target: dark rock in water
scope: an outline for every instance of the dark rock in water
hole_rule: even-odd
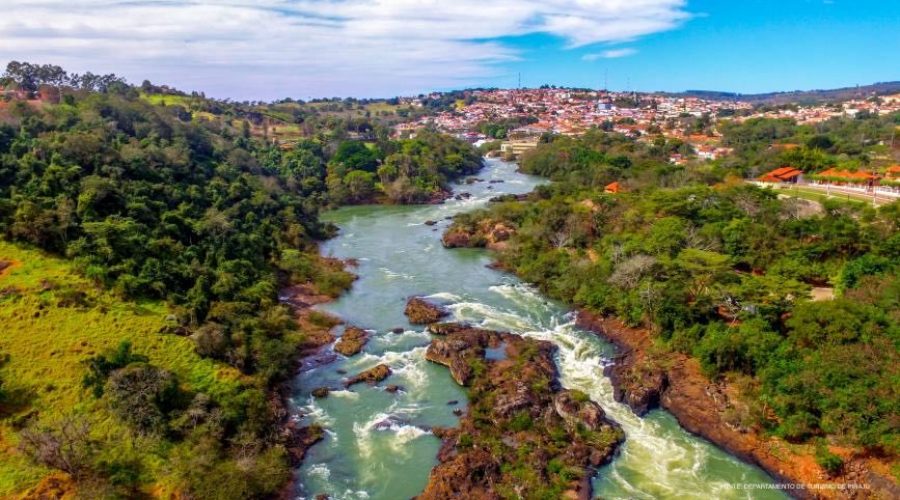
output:
[[[459,195],[464,199],[468,199],[472,196],[471,193],[467,192],[463,192]]]
[[[401,327],[396,327],[390,330],[393,334],[403,334],[405,331],[405,329]]]
[[[458,400],[451,400],[447,402],[447,405],[456,405],[458,404]]]
[[[504,183],[505,181],[501,179],[493,179],[488,182],[491,184]]]
[[[449,314],[444,308],[435,304],[431,303],[420,297],[413,297],[408,300],[404,313],[409,319],[410,323],[415,324],[427,324],[434,323],[438,321]]]
[[[328,396],[331,390],[327,387],[321,387],[314,389],[311,393],[312,396],[316,398],[324,398]]]
[[[604,368],[604,374],[610,378],[614,389],[614,400],[625,403],[639,416],[643,416],[651,410],[659,406],[661,396],[668,386],[668,381],[665,373],[661,370],[654,370],[640,374],[639,379],[634,379],[634,367],[632,362],[616,362]],[[627,353],[616,358],[627,358],[632,353]]]
[[[452,414],[458,417],[462,415],[463,413],[464,412],[460,409],[454,409],[452,412]]]
[[[453,218],[453,216],[447,216],[443,219],[446,220],[452,220]]]
[[[465,324],[452,322],[448,323],[435,323],[428,325],[428,331],[435,335],[448,335],[457,332],[462,331],[471,327]]]
[[[352,356],[360,352],[368,340],[368,334],[363,330],[357,327],[351,326],[347,326],[343,334],[334,346],[335,351],[345,356]]]
[[[308,371],[315,368],[329,364],[337,359],[337,355],[330,352],[324,352],[312,356],[308,356],[302,360],[299,370],[301,372]]]
[[[395,384],[390,384],[385,387],[385,391],[389,393],[395,393],[402,389],[401,388],[401,387]]]
[[[392,374],[392,370],[386,365],[380,364],[366,371],[364,371],[349,379],[345,384],[346,388],[355,384],[363,382],[374,384],[383,380]]]
[[[437,224],[437,221],[432,220],[428,220],[423,223],[427,226],[433,226]]]
[[[341,369],[337,369],[336,372],[338,374],[344,375],[348,372],[345,370]]]

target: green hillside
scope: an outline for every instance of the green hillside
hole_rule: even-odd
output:
[[[21,443],[20,432],[25,428],[55,427],[65,420],[82,417],[89,424],[92,438],[104,443],[106,460],[133,463],[143,485],[166,490],[175,489],[178,481],[166,465],[179,451],[186,451],[192,445],[186,442],[174,444],[155,436],[136,437],[127,426],[111,413],[106,400],[95,398],[81,384],[88,371],[85,361],[92,356],[117,348],[122,341],[132,342],[134,352],[147,356],[151,364],[175,374],[185,392],[207,394],[215,398],[229,397],[239,390],[241,384],[238,370],[196,355],[191,339],[161,333],[166,325],[166,307],[160,302],[125,302],[101,290],[75,272],[68,262],[6,242],[0,242],[0,262],[9,265],[0,275],[0,321],[5,329],[0,341],[0,351],[6,359],[0,371],[3,384],[2,419],[0,423],[0,448],[4,457],[0,462],[0,496],[5,497],[34,487],[50,470],[32,463],[18,448]]]

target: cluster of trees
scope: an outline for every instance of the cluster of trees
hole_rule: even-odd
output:
[[[485,121],[478,124],[478,131],[492,139],[507,139],[511,130],[521,126],[538,122],[538,118],[533,116],[521,116],[499,120]]]
[[[747,176],[756,176],[778,167],[790,165],[806,172],[817,172],[834,166],[845,169],[872,168],[877,165],[877,158],[888,156],[900,121],[900,112],[891,115],[877,116],[859,113],[855,118],[839,117],[815,124],[799,125],[789,119],[754,118],[741,122],[729,121],[720,123],[718,127],[722,134],[724,144],[735,149],[734,155],[722,160],[722,164]]]
[[[278,416],[269,401],[273,385],[288,376],[302,336],[290,310],[279,304],[277,292],[282,276],[319,283],[333,294],[350,285],[351,276],[318,258],[315,240],[330,233],[316,218],[324,195],[307,194],[292,176],[281,174],[281,165],[268,161],[281,152],[226,121],[193,120],[173,107],[154,106],[132,92],[79,93],[58,106],[33,107],[24,101],[9,106],[0,120],[0,231],[5,239],[26,243],[74,259],[82,273],[127,299],[162,299],[171,306],[170,332],[191,335],[200,354],[230,364],[247,375],[236,392],[212,396],[180,394],[172,375],[135,357],[117,356],[91,364],[92,392],[110,400],[111,411],[138,432],[151,433],[164,440],[195,442],[198,455],[181,457],[173,463],[185,481],[185,489],[200,497],[273,495],[290,475],[289,462],[276,429]],[[258,470],[260,476],[229,494],[221,485],[237,486],[222,473]],[[42,431],[35,439],[34,449],[45,449],[63,437]],[[224,414],[214,426],[194,417],[217,408]],[[41,463],[63,463],[53,457]]]
[[[285,152],[275,149],[268,151],[263,162],[285,180],[289,188],[300,193],[308,200],[320,206],[387,202],[392,203],[423,203],[437,200],[449,193],[449,183],[459,177],[477,172],[484,165],[477,150],[467,143],[443,134],[423,130],[414,139],[392,140],[383,136],[372,141],[363,141],[334,137],[320,137],[300,140],[291,150]]]
[[[522,170],[551,177],[555,182],[539,188],[531,201],[500,203],[485,211],[459,217],[455,223],[460,230],[477,231],[485,219],[515,228],[514,236],[499,257],[503,264],[551,295],[584,308],[617,316],[632,325],[648,326],[667,348],[696,356],[711,377],[735,371],[753,379],[758,390],[747,396],[754,400],[759,424],[789,439],[801,441],[825,437],[838,442],[891,454],[900,453],[900,397],[896,383],[900,356],[900,207],[897,203],[877,209],[826,204],[821,215],[802,215],[795,200],[780,200],[771,192],[732,180],[734,171],[715,165],[686,168],[668,166],[655,152],[659,145],[643,145],[619,137],[591,133],[579,139],[561,138],[540,146],[523,159]],[[812,301],[809,293],[813,286],[833,286],[837,297],[829,301]],[[602,187],[611,180],[621,180],[626,192],[603,194]]]
[[[41,85],[47,85],[58,89],[64,86],[82,90],[101,92],[106,92],[112,88],[121,88],[126,86],[125,80],[113,74],[97,75],[89,72],[82,74],[70,74],[59,66],[48,64],[40,65],[26,62],[13,61],[9,62],[3,75],[0,79],[0,83],[7,85],[13,84],[23,91],[37,91]]]

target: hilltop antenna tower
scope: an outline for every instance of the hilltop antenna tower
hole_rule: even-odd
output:
[[[521,78],[521,72],[519,72],[518,75],[518,88],[520,91],[522,87]]]

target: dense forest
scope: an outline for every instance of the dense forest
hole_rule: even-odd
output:
[[[178,367],[194,382],[178,378],[175,361],[151,352],[146,339],[122,342],[83,358],[79,370],[85,402],[60,416],[61,409],[32,407],[15,382],[4,384],[1,418],[16,434],[2,445],[29,457],[35,465],[65,472],[89,495],[132,497],[156,488],[193,498],[250,498],[275,496],[290,478],[289,437],[279,431],[283,412],[275,390],[291,374],[303,336],[290,309],[279,303],[278,290],[288,282],[307,283],[318,293],[337,296],[354,279],[340,264],[318,256],[316,243],[334,231],[317,220],[322,207],[376,201],[415,203],[438,200],[453,177],[478,170],[482,162],[473,147],[447,136],[427,131],[410,140],[392,141],[382,133],[363,137],[383,124],[338,117],[306,121],[314,129],[287,143],[272,139],[275,120],[253,118],[272,111],[268,105],[242,106],[181,94],[147,84],[134,88],[119,78],[69,75],[57,67],[11,63],[2,83],[34,95],[0,101],[0,235],[23,250],[3,246],[10,255],[31,247],[67,259],[79,277],[43,279],[38,287],[6,287],[0,301],[24,325],[31,310],[37,319],[61,306],[86,313],[106,308],[156,310],[155,303],[165,304],[165,319],[157,334],[189,340],[198,359],[193,368]],[[109,328],[143,331],[145,322],[130,312],[115,315]],[[14,481],[21,470],[1,470],[0,485]],[[153,453],[134,454],[134,446],[149,446]],[[201,366],[218,374],[198,375]],[[3,260],[3,268],[21,264]]]
[[[773,192],[742,182],[741,176],[768,164],[764,154],[753,163],[745,163],[778,139],[803,139],[830,148],[809,148],[826,159],[865,164],[869,147],[851,142],[873,140],[895,117],[826,123],[814,130],[789,123],[750,122],[725,126],[725,138],[738,146],[737,158],[678,167],[666,162],[667,150],[676,145],[662,139],[643,143],[595,130],[580,138],[558,137],[524,156],[521,170],[554,179],[523,201],[506,201],[479,212],[458,216],[445,238],[464,232],[470,245],[497,248],[499,262],[554,297],[589,310],[618,317],[630,325],[650,328],[662,350],[685,352],[699,359],[708,376],[743,380],[752,413],[744,421],[794,442],[847,445],[894,458],[900,450],[900,396],[898,392],[900,372],[900,203],[877,208],[828,201],[819,207],[797,199],[779,199]],[[817,457],[825,468],[840,467],[840,460],[825,450]],[[833,300],[814,300],[813,287],[833,293]],[[616,180],[623,188],[616,194],[604,193],[604,186]]]

